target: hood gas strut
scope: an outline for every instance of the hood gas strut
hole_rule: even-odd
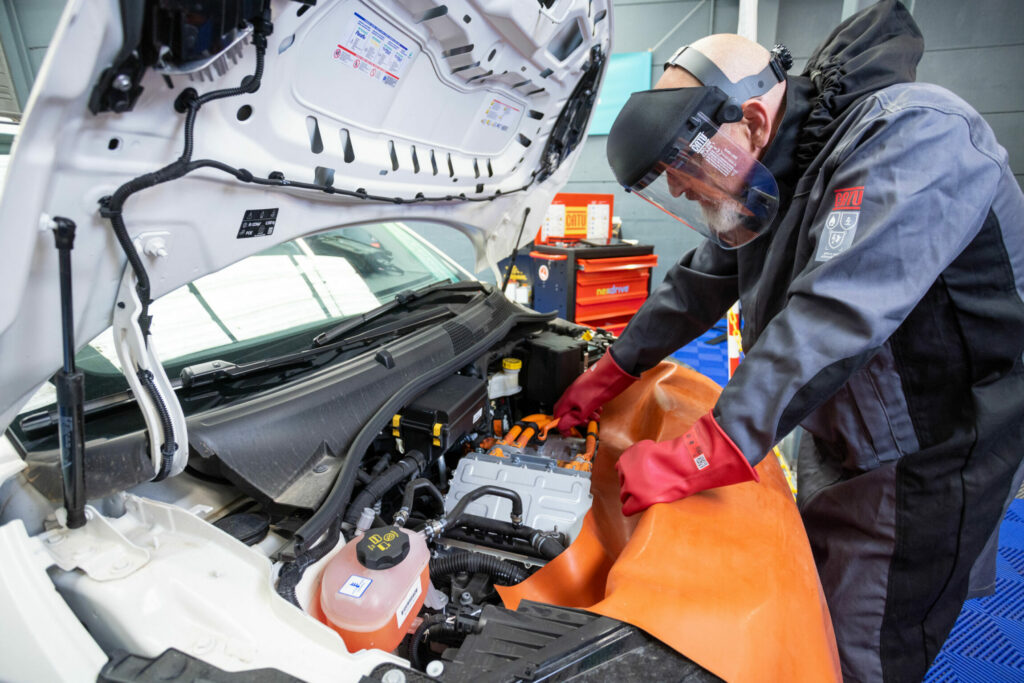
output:
[[[53,231],[59,255],[59,268],[62,326],[63,366],[56,374],[58,404],[61,466],[67,528],[79,528],[85,524],[84,440],[84,374],[75,368],[74,312],[72,298],[71,253],[73,247],[76,225],[68,218],[55,217]]]

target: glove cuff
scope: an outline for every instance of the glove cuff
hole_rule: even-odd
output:
[[[615,359],[611,351],[609,349],[595,365],[593,370],[603,375],[606,382],[606,388],[603,394],[607,393],[609,399],[619,394],[630,386],[640,378],[630,374],[623,369]]]
[[[760,482],[759,475],[714,418],[712,412],[708,412],[695,423],[689,432],[680,437],[699,471],[710,465],[708,453],[713,453],[715,461],[715,479],[721,481],[712,485],[719,486],[748,481]],[[705,455],[704,460],[700,461],[700,455]]]

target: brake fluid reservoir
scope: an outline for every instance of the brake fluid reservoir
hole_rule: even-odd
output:
[[[320,604],[329,625],[341,635],[349,652],[372,648],[391,651],[396,648],[423,604],[429,579],[429,550],[422,534],[403,530],[395,526],[373,528],[349,541],[325,567],[321,583]]]
[[[509,357],[502,360],[502,371],[491,376],[488,381],[488,398],[492,400],[516,394],[520,392],[522,388],[519,383],[519,374],[522,367],[522,361],[518,359]]]

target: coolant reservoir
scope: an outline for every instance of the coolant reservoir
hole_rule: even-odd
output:
[[[329,625],[341,635],[350,652],[371,648],[391,651],[396,648],[423,604],[429,579],[429,550],[422,534],[406,531],[395,526],[373,528],[347,543],[325,568],[321,584],[320,604]]]

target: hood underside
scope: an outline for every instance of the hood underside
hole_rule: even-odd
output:
[[[478,270],[508,255],[519,233],[529,240],[576,160],[610,43],[610,1],[435,0],[321,0],[313,6],[287,0],[270,2],[272,23],[259,90],[205,103],[195,121],[193,159],[210,159],[245,172],[231,175],[215,167],[198,168],[184,177],[134,193],[124,205],[123,219],[149,274],[153,298],[270,246],[325,229],[384,220],[422,220],[448,224],[466,233],[476,247]],[[118,0],[71,0],[67,5],[30,100],[10,164],[0,206],[0,251],[6,283],[0,294],[0,428],[5,428],[36,387],[53,373],[61,361],[58,259],[51,230],[53,216],[68,218],[78,226],[72,258],[76,348],[107,328],[126,259],[98,203],[128,181],[172,163],[181,153],[187,131],[174,101],[189,87],[202,94],[238,85],[257,68],[252,28],[241,29],[221,51],[200,62],[175,63],[173,50],[152,42],[135,52],[123,50],[144,22],[122,16]],[[124,60],[150,51],[162,56],[121,87],[132,96],[129,110],[116,112],[97,107],[99,84]],[[246,174],[320,187],[261,186],[244,178]],[[387,199],[439,198],[421,203],[401,203],[350,196],[346,192]],[[254,231],[245,229],[252,217],[274,217]]]

